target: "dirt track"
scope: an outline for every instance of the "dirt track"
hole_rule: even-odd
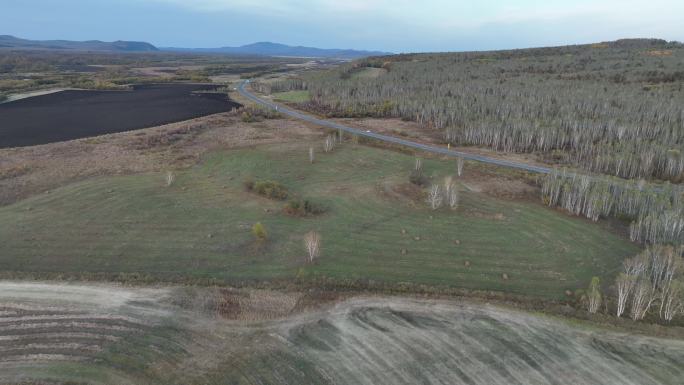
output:
[[[231,110],[239,105],[237,103],[227,100],[223,94],[207,94],[197,95],[192,92],[215,88],[210,85],[175,84],[137,86],[134,91],[76,91],[72,90],[37,96],[8,103],[0,104],[0,148],[29,146],[63,141],[156,126]]]

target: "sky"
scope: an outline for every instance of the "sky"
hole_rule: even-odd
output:
[[[348,48],[404,52],[486,50],[588,43],[632,37],[654,37],[684,42],[684,0],[261,0],[0,0],[0,33],[31,39],[102,40],[106,41],[125,40],[146,41],[161,47],[211,47],[236,46],[262,41],[327,48]]]

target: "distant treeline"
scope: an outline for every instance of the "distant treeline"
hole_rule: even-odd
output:
[[[39,51],[0,49],[0,102],[11,94],[51,88],[113,89],[121,89],[127,85],[150,82],[209,82],[214,75],[239,74],[244,77],[258,76],[288,70],[287,64],[304,62],[304,59],[228,56],[200,54],[156,52],[152,53],[105,53],[99,52]],[[161,72],[166,72],[168,76],[148,76],[135,70],[143,67],[158,67]]]
[[[441,131],[446,141],[457,144],[486,146],[500,151],[538,153],[555,162],[570,164],[589,170],[629,178],[654,178],[679,182],[684,176],[684,49],[681,44],[657,40],[623,40],[615,42],[578,46],[488,52],[400,55],[366,59],[348,64],[335,70],[312,74],[302,79],[293,79],[268,85],[268,91],[308,89],[314,105],[334,116],[396,117],[416,121],[427,127]],[[367,67],[386,68],[383,75],[373,78],[352,76]]]

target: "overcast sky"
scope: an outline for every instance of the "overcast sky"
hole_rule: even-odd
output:
[[[237,46],[258,41],[269,41],[326,48],[372,49],[397,52],[478,50],[571,44],[611,40],[626,37],[652,37],[684,41],[684,0],[121,0],[0,0],[0,33],[33,39],[106,40],[132,40],[147,41],[158,46],[197,47]]]

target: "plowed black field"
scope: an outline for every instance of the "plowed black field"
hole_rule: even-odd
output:
[[[215,86],[208,85],[174,84],[136,86],[133,91],[66,91],[24,99],[0,105],[0,148],[27,146],[56,142],[146,128],[231,110],[240,105],[227,99],[224,94],[199,94],[194,92],[210,89]]]

